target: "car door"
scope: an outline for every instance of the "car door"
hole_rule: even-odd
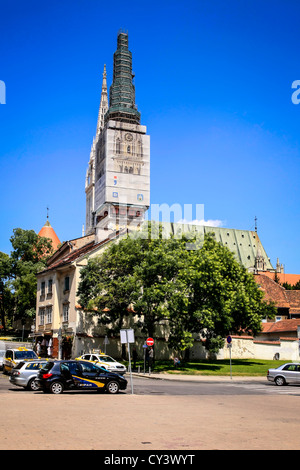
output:
[[[67,388],[73,388],[78,386],[75,373],[76,373],[76,362],[75,364],[68,362],[62,362],[60,365],[60,370],[62,378],[64,383]]]
[[[82,388],[102,388],[104,387],[106,382],[105,379],[105,371],[102,372],[100,368],[96,366],[92,363],[82,361],[81,363],[80,361],[81,374]]]
[[[283,369],[285,378],[287,383],[297,383],[297,378],[299,377],[298,366],[297,364],[289,364]]]

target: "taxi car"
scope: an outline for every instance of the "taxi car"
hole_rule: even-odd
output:
[[[86,360],[94,363],[106,369],[111,372],[114,372],[121,375],[125,374],[127,370],[125,366],[106,354],[102,354],[88,353],[90,354],[85,354],[76,359],[82,360]]]
[[[48,360],[34,360],[30,361],[22,361],[15,367],[11,371],[9,379],[10,383],[14,385],[22,387],[27,390],[35,391],[39,389],[39,386],[36,380],[37,375],[40,369],[44,367],[47,364]]]
[[[84,360],[51,360],[38,372],[36,381],[44,393],[49,392],[53,394],[61,394],[65,390],[84,390],[107,391],[108,393],[115,394],[121,390],[125,390],[127,386],[127,380],[121,376],[104,369],[100,366]]]
[[[22,347],[15,349],[7,349],[4,356],[3,361],[3,372],[4,374],[9,373],[11,373],[11,370],[18,364],[22,361],[26,360],[26,361],[35,359],[39,359],[36,353],[32,350]]]

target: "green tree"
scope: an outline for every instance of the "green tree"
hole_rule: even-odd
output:
[[[128,308],[132,303],[134,312],[140,319],[137,325],[149,336],[154,336],[157,325],[167,322],[169,331],[168,346],[182,351],[192,346],[194,333],[200,333],[205,340],[205,347],[212,352],[218,351],[224,345],[224,337],[230,333],[249,332],[254,335],[260,331],[262,317],[275,315],[274,307],[263,301],[263,294],[259,289],[252,276],[234,259],[234,255],[225,247],[216,242],[212,236],[206,236],[204,242],[202,238],[197,237],[193,240],[182,238],[163,239],[160,232],[157,237],[135,238],[126,238],[110,246],[101,257],[91,260],[81,272],[81,280],[78,291],[82,307],[97,309],[102,324],[111,324],[115,332],[122,327],[124,318],[128,315]]]
[[[8,255],[0,251],[0,299],[1,321],[1,328],[4,333],[6,333],[7,323],[7,317],[9,316],[9,312],[13,312],[13,296],[11,290],[10,280],[11,276],[11,261],[9,255]]]
[[[32,230],[24,230],[20,228],[13,229],[13,235],[10,239],[13,249],[10,256],[1,252],[0,261],[0,289],[2,289],[1,311],[2,325],[5,326],[5,319],[11,323],[13,319],[20,319],[24,325],[26,320],[35,316],[37,283],[36,274],[44,268],[46,260],[53,251],[51,240],[39,236]]]
[[[212,352],[217,352],[224,344],[224,337],[231,334],[249,333],[255,335],[261,330],[261,322],[263,318],[275,316],[276,311],[274,305],[263,301],[263,293],[258,287],[252,275],[241,265],[235,259],[233,254],[224,246],[216,242],[213,236],[207,235],[201,248],[189,252],[188,262],[180,273],[180,278],[186,282],[185,294],[178,298],[180,307],[178,316],[174,311],[172,315],[171,329],[175,330],[175,334],[170,336],[173,343],[177,335],[176,331],[180,329],[190,334],[200,332],[205,341],[205,348]]]
[[[133,275],[134,267],[140,262],[142,250],[142,240],[136,241],[128,238],[117,243],[112,243],[107,250],[103,253],[101,257],[90,259],[87,265],[81,271],[81,280],[79,284],[77,293],[80,304],[84,309],[97,312],[100,322],[107,326],[108,332],[112,334],[117,333],[124,325],[124,319],[128,317],[131,304],[133,300],[134,288],[134,282]]]

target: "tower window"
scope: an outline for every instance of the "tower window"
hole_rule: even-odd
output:
[[[127,147],[127,153],[131,153],[131,148],[129,144]]]

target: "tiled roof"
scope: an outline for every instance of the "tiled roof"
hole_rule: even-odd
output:
[[[293,314],[300,314],[300,290],[286,290],[286,295],[288,299],[290,306],[290,313]]]
[[[52,245],[54,250],[57,250],[57,248],[60,244],[61,243],[58,237],[53,228],[50,224],[48,220],[47,220],[45,224],[42,228],[38,234],[40,237],[44,237],[48,238],[52,241]]]
[[[83,255],[88,253],[92,251],[103,244],[106,240],[102,241],[102,242],[95,244],[95,242],[93,241],[87,244],[80,248],[76,249],[49,265],[48,266],[43,272],[50,270],[56,269],[72,263],[73,262]]]
[[[264,293],[265,295],[265,299],[271,301],[275,302],[276,307],[285,308],[290,308],[290,303],[286,293],[289,292],[273,280],[264,274],[254,274],[254,278],[256,282]]]
[[[278,273],[276,273],[276,275],[280,283],[280,284],[287,283],[291,285],[295,285],[299,280],[300,282],[300,274],[279,273]],[[274,280],[275,278],[275,272],[263,272],[263,274]]]
[[[293,332],[297,331],[297,326],[300,326],[300,318],[298,319],[291,319],[283,320],[275,322],[267,322],[262,324],[262,333],[272,333]]]

